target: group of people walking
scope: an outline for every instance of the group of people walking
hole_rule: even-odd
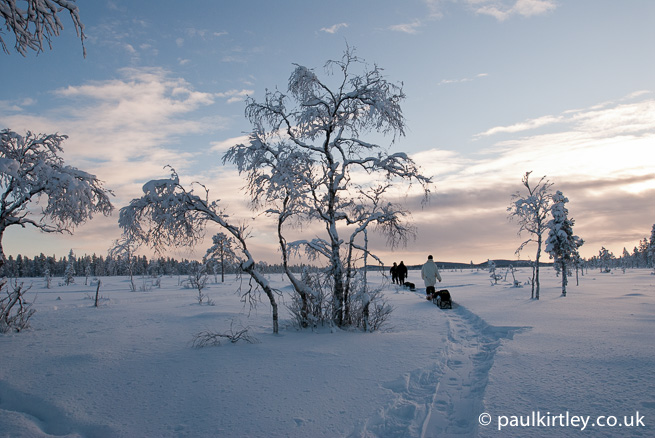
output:
[[[421,277],[425,283],[426,289],[431,288],[428,290],[434,291],[434,287],[437,281],[441,282],[442,278],[431,254],[425,264],[423,264],[421,271]],[[408,271],[402,260],[399,264],[393,263],[393,265],[390,269],[390,273],[392,278],[392,283],[400,285],[404,285]]]
[[[408,271],[402,260],[398,266],[395,261],[390,269],[390,272],[393,284],[403,285],[407,277]]]

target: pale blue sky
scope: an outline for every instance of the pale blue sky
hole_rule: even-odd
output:
[[[587,241],[581,252],[589,258],[604,245],[619,255],[625,245],[630,251],[655,223],[655,26],[655,1],[552,0],[276,1],[78,1],[87,36],[85,60],[70,19],[61,17],[66,29],[53,43],[53,49],[37,55],[0,54],[4,88],[0,101],[0,126],[18,131],[59,132],[71,136],[64,146],[68,163],[97,174],[116,193],[115,204],[118,209],[137,196],[144,181],[165,176],[164,164],[174,165],[186,181],[201,180],[239,217],[249,217],[238,189],[243,183],[232,169],[221,166],[221,153],[251,129],[243,114],[246,94],[260,100],[268,87],[284,89],[295,62],[313,68],[322,75],[325,61],[339,58],[348,43],[366,62],[379,64],[391,81],[402,82],[407,97],[403,107],[409,130],[391,148],[409,152],[437,182],[431,205],[413,210],[420,239],[391,256],[380,240],[379,251],[388,263],[396,259],[419,264],[431,252],[439,260],[465,261],[512,257],[521,240],[504,212],[525,171],[533,170],[535,176],[547,175],[570,199],[569,209],[576,222],[576,232]],[[71,247],[78,254],[104,253],[119,233],[116,216],[94,219],[71,236],[42,235],[32,230],[8,230],[3,244],[8,255],[66,254]],[[276,258],[268,224],[254,225],[253,242],[260,258],[273,262]]]

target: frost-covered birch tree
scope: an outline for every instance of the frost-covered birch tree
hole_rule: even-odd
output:
[[[531,185],[529,179],[531,172],[526,172],[522,179],[522,184],[526,188],[527,193],[516,192],[512,197],[512,201],[510,205],[507,209],[510,220],[515,219],[519,225],[518,235],[526,231],[532,236],[520,245],[516,252],[517,255],[530,243],[535,242],[537,246],[535,259],[533,267],[532,288],[532,298],[538,300],[540,292],[539,267],[542,246],[543,236],[548,229],[546,225],[551,203],[552,194],[550,190],[553,184],[548,181],[545,176],[540,179],[536,185]]]
[[[546,246],[545,250],[554,260],[554,262],[560,266],[562,278],[562,296],[566,296],[566,287],[568,283],[567,277],[568,265],[579,257],[578,248],[583,245],[584,241],[573,233],[574,220],[568,217],[568,210],[565,205],[569,200],[563,195],[561,191],[557,191],[552,198],[553,204],[551,208],[552,219],[547,224],[549,232],[546,242]]]
[[[112,258],[123,264],[128,273],[130,282],[130,290],[135,293],[136,287],[134,280],[134,274],[136,266],[136,252],[138,249],[138,244],[127,236],[124,235],[112,243],[112,245],[109,249],[108,254]]]
[[[154,248],[192,246],[201,240],[207,223],[216,223],[233,237],[240,250],[239,264],[240,269],[250,275],[267,296],[272,308],[273,332],[278,333],[278,308],[274,292],[264,275],[257,270],[255,261],[247,246],[248,231],[246,226],[236,226],[227,222],[227,217],[218,205],[218,200],[210,201],[208,189],[200,184],[194,184],[190,190],[185,189],[180,183],[178,174],[171,168],[171,178],[149,181],[143,187],[143,196],[132,200],[129,205],[120,210],[119,224],[127,238]],[[196,194],[194,187],[199,187],[202,197]]]
[[[4,27],[8,33],[13,34],[15,39],[15,50],[24,57],[30,49],[38,53],[43,51],[45,42],[51,50],[52,48],[51,39],[57,37],[64,28],[59,14],[64,11],[69,13],[77,34],[81,41],[84,57],[86,53],[84,46],[84,25],[80,19],[79,10],[74,0],[0,0],[0,15],[5,21]],[[9,54],[7,46],[0,30],[0,45],[5,53]]]
[[[44,232],[71,232],[77,226],[92,218],[97,212],[108,216],[114,209],[109,198],[112,193],[103,187],[103,183],[93,175],[65,164],[60,155],[63,151],[61,144],[68,136],[58,134],[36,135],[29,132],[24,136],[7,129],[0,131],[0,267],[4,264],[5,256],[2,247],[2,237],[9,226],[33,226]],[[41,205],[36,210],[29,207],[38,201]]]
[[[340,60],[327,62],[323,79],[312,69],[297,64],[290,77],[286,92],[268,91],[261,102],[247,99],[246,115],[253,127],[248,143],[234,146],[224,155],[224,161],[235,164],[240,172],[246,174],[248,191],[254,208],[265,208],[267,213],[278,218],[278,236],[284,264],[290,252],[298,251],[326,261],[332,282],[333,320],[339,326],[347,324],[347,307],[354,250],[372,255],[362,241],[368,228],[376,227],[388,236],[393,245],[405,241],[414,230],[406,221],[408,213],[398,205],[384,201],[383,195],[398,183],[418,183],[425,198],[429,195],[430,178],[423,175],[413,160],[404,153],[389,153],[386,148],[364,139],[368,135],[379,137],[389,135],[394,140],[405,133],[405,123],[400,104],[405,97],[401,86],[389,82],[384,76],[381,67],[368,65],[348,47]],[[300,239],[288,243],[285,237],[285,226],[316,221],[323,226],[325,233],[312,239]],[[290,280],[304,301],[313,293],[310,289],[286,269]]]

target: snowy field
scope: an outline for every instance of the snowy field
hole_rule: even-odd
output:
[[[236,293],[239,285],[233,277],[206,290],[215,306],[198,305],[193,290],[180,288],[177,277],[164,277],[161,287],[145,292],[130,292],[127,278],[102,278],[101,307],[93,308],[93,288],[77,278],[77,285],[45,287],[42,279],[31,280],[36,311],[30,331],[0,335],[0,436],[5,437],[549,437],[655,437],[655,277],[644,269],[606,274],[590,271],[576,288],[574,278],[567,297],[560,297],[559,279],[551,268],[543,269],[541,301],[531,301],[529,287],[513,288],[507,283],[491,286],[487,271],[442,271],[444,288],[449,288],[457,305],[451,310],[441,310],[423,298],[423,291],[411,292],[390,284],[377,274],[370,274],[371,282],[382,283],[387,298],[395,309],[385,330],[373,333],[348,332],[332,329],[297,331],[285,319],[278,335],[272,335],[270,307],[263,302],[249,316]],[[193,335],[203,330],[227,333],[245,326],[260,343],[237,343],[199,349],[191,348]],[[288,293],[282,274],[270,275],[271,283]],[[409,280],[419,284],[419,273],[410,270]],[[530,274],[526,268],[517,277],[524,282]]]

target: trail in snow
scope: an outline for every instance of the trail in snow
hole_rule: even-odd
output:
[[[444,335],[442,353],[439,360],[427,368],[415,370],[396,381],[383,385],[395,393],[395,400],[377,415],[364,423],[350,436],[363,438],[386,437],[416,437],[425,438],[454,436],[459,437],[472,437],[476,435],[478,426],[478,417],[483,411],[483,397],[496,351],[503,339],[511,339],[514,334],[525,329],[521,327],[492,327],[469,310],[454,303],[453,309],[443,311],[447,321],[448,332]]]

